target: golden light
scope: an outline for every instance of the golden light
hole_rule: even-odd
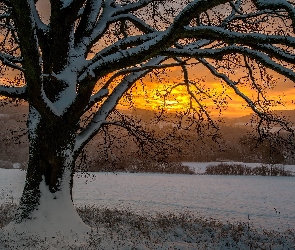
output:
[[[136,92],[132,92],[132,101],[135,107],[150,110],[157,110],[164,108],[168,111],[173,112],[186,110],[190,105],[191,96],[189,95],[185,86],[179,86],[175,88],[166,96],[167,92],[175,83],[170,82],[162,85],[155,84],[146,84],[144,88],[137,88]],[[196,95],[196,96],[213,117],[220,114],[220,109],[216,109],[217,104],[221,105],[222,116],[227,117],[240,117],[252,113],[252,111],[241,97],[237,96],[234,90],[220,82],[205,82],[206,89],[206,93],[213,98],[211,98],[200,95]],[[286,90],[284,95],[280,90],[279,92],[279,88],[270,89],[267,95],[268,99],[277,101],[281,98],[283,100],[282,105],[271,107],[275,110],[295,109],[295,103],[293,99],[295,95],[295,90],[294,88]],[[239,86],[239,89],[247,96],[254,100],[257,98],[257,92],[253,90],[248,86]],[[198,104],[193,100],[193,105],[197,108]],[[125,105],[119,105],[122,107]]]
[[[137,108],[156,111],[163,108],[167,111],[172,112],[187,110],[192,103],[194,108],[198,109],[198,105],[202,104],[210,114],[211,116],[236,117],[244,116],[253,112],[243,99],[236,94],[235,91],[219,79],[214,78],[207,70],[202,68],[195,72],[196,77],[194,81],[197,87],[190,85],[190,90],[194,93],[199,103],[188,93],[186,85],[179,85],[183,81],[180,68],[172,68],[174,69],[159,76],[155,77],[149,75],[137,82],[124,98],[119,103],[117,108],[122,109],[127,109],[132,105]],[[277,110],[295,109],[295,105],[294,98],[295,94],[294,83],[283,78],[280,80],[276,74],[275,76],[279,80],[276,87],[268,89],[266,95],[268,99],[276,101],[282,100],[278,105],[270,108]],[[247,83],[237,85],[240,91],[253,100],[257,100],[257,92],[251,88],[251,84]],[[241,72],[235,75],[239,78],[242,74]],[[117,81],[121,81],[118,77]],[[178,87],[173,88],[174,85]]]

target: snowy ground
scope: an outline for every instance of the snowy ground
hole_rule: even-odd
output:
[[[17,249],[20,243],[27,244],[27,248],[20,247],[20,249],[295,249],[294,229],[295,225],[295,178],[289,177],[233,176],[176,175],[140,173],[136,174],[126,173],[93,173],[90,177],[76,176],[74,190],[74,201],[77,207],[87,205],[87,213],[80,211],[84,221],[93,227],[93,231],[85,237],[71,235],[71,239],[58,237],[52,238],[39,238],[30,243],[24,242],[19,238],[9,243],[11,247],[5,248],[6,243],[2,241],[0,249]],[[25,172],[20,170],[8,170],[0,169],[0,204],[6,202],[18,202],[24,184]],[[205,163],[189,163],[197,169],[204,169]],[[89,210],[89,204],[95,205]]]
[[[12,236],[12,240],[6,241],[0,229],[0,249],[86,249],[121,249],[125,250],[170,249],[178,249],[182,250],[189,249],[238,249],[242,250],[253,249],[273,249],[277,250],[282,249],[295,249],[295,232],[292,230],[282,233],[276,232],[272,232],[252,227],[250,223],[221,223],[212,219],[199,218],[188,213],[176,214],[158,214],[154,216],[143,216],[128,210],[109,209],[101,207],[91,207],[87,206],[78,209],[80,216],[88,225],[92,227],[92,231],[87,235],[71,235],[68,237],[62,237],[58,236],[52,237],[39,237],[29,238]]]
[[[263,227],[272,230],[286,230],[290,228],[295,228],[295,178],[289,177],[247,176],[218,176],[163,174],[133,173],[93,173],[89,176],[76,175],[73,193],[74,203],[78,206],[85,205],[106,206],[112,208],[129,208],[140,213],[150,214],[170,212],[177,212],[188,211],[199,216],[233,222],[238,221],[253,223],[257,227]],[[6,202],[18,202],[23,188],[25,177],[25,171],[12,170],[0,170],[0,204]]]

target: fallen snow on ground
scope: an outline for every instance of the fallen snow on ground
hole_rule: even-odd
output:
[[[84,222],[93,228],[87,233],[84,227],[80,222],[75,211],[66,208],[69,204],[67,199],[63,202],[57,203],[52,207],[47,206],[46,201],[41,202],[44,209],[38,213],[40,225],[37,221],[28,223],[22,232],[18,229],[16,235],[11,226],[0,232],[0,249],[116,249],[232,249],[295,249],[295,209],[295,198],[294,194],[295,178],[289,177],[231,176],[185,175],[152,174],[140,173],[136,174],[126,173],[92,173],[90,177],[76,176],[74,187],[74,201],[77,207],[87,205],[87,209],[79,209]],[[4,202],[17,202],[23,187],[25,176],[25,171],[10,169],[0,169],[0,204]],[[46,217],[55,222],[55,228],[58,233],[45,231]],[[35,237],[26,235],[26,229],[31,227],[34,222]],[[77,223],[69,227],[76,233],[66,232],[62,229],[67,223]],[[207,163],[189,163],[199,169],[204,169]],[[44,192],[46,199],[52,198],[50,194]],[[102,206],[106,206],[111,209],[96,209]],[[56,211],[60,212],[62,218],[55,215]],[[212,218],[220,220],[215,222]],[[88,206],[95,203],[93,207]]]
[[[176,214],[158,214],[154,216],[145,216],[137,214],[129,210],[110,209],[102,207],[89,207],[84,207],[77,209],[80,215],[87,224],[92,227],[92,231],[88,234],[84,235],[73,235],[63,236],[57,235],[53,237],[14,237],[14,241],[9,241],[4,237],[0,229],[0,250],[17,249],[21,250],[28,249],[98,249],[116,249],[131,250],[135,249],[139,250],[156,249],[211,249],[238,249],[242,250],[255,249],[295,249],[295,233],[292,229],[283,233],[267,231],[253,228],[250,223],[223,223],[210,219],[199,218],[188,213]],[[59,226],[63,227],[62,222]]]
[[[253,223],[257,228],[261,227],[271,230],[283,231],[295,227],[295,178],[289,177],[253,176],[218,176],[196,175],[160,174],[138,173],[91,173],[89,177],[81,175],[75,175],[73,195],[75,205],[80,206],[92,204],[96,206],[107,206],[111,208],[124,208],[128,207],[140,213],[149,214],[189,211],[198,216],[233,222],[237,221]],[[6,202],[18,202],[23,188],[26,172],[18,170],[8,170],[0,169],[0,204]]]

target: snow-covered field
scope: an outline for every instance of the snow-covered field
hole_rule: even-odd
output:
[[[188,211],[207,218],[212,218],[230,222],[237,221],[250,222],[257,228],[262,227],[273,230],[283,231],[290,228],[295,228],[295,178],[289,177],[236,176],[179,175],[138,173],[120,173],[116,174],[110,173],[91,173],[89,177],[76,174],[74,185],[74,201],[77,206],[86,205],[106,206],[112,208],[129,208],[138,213],[155,214],[159,212],[181,212]],[[20,197],[25,178],[25,172],[18,170],[8,170],[0,169],[0,204],[11,200],[17,202]],[[189,163],[197,170],[204,168],[204,163]],[[295,166],[289,166],[292,170]]]

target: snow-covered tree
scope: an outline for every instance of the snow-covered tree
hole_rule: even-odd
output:
[[[275,102],[266,99],[264,87],[272,82],[270,72],[280,75],[295,82],[295,35],[295,9],[293,0],[169,0],[51,0],[47,2],[51,10],[39,8],[41,0],[0,0],[0,49],[1,73],[15,76],[16,81],[2,82],[0,86],[0,95],[27,101],[29,105],[28,125],[29,137],[29,158],[26,181],[16,219],[10,226],[23,229],[27,223],[41,218],[49,228],[54,219],[63,221],[70,230],[83,222],[75,222],[71,216],[74,212],[71,197],[75,161],[83,148],[100,130],[108,121],[110,115],[122,97],[137,81],[155,70],[177,66],[184,79],[177,84],[185,86],[191,98],[191,108],[198,107],[199,111],[207,115],[201,96],[206,95],[190,75],[192,71],[202,65],[231,88],[261,119],[276,120],[267,113],[267,108]],[[245,94],[238,86],[249,84],[257,93],[257,98]],[[94,112],[85,127],[81,125],[82,116]],[[51,19],[45,20],[41,15],[48,11]],[[43,217],[46,213],[52,216]]]

